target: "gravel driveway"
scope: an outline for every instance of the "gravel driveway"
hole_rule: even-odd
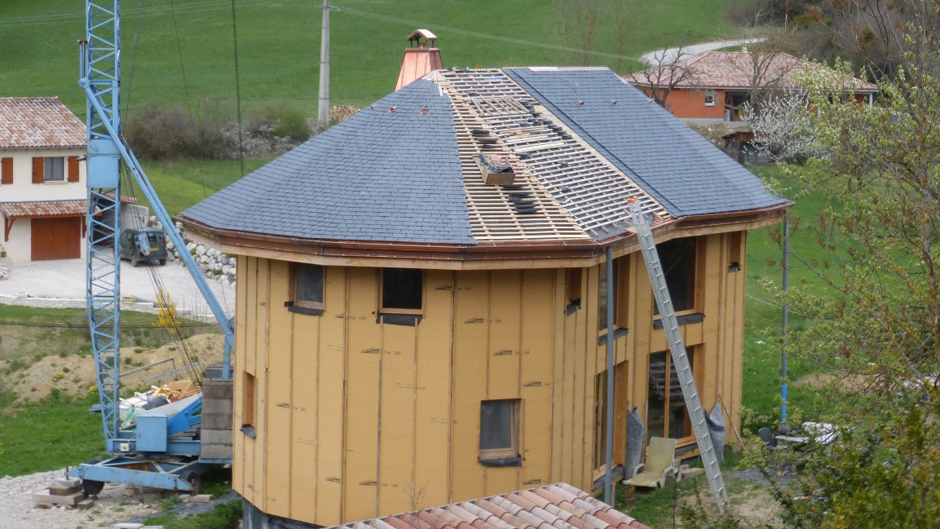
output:
[[[86,271],[85,261],[80,259],[41,261],[9,265],[9,278],[0,282],[0,303],[7,304],[46,307],[68,307],[85,308]],[[128,262],[121,261],[121,295],[126,301],[122,305],[125,309],[145,311],[152,311],[156,293],[149,271],[156,272],[177,305],[178,310],[190,311],[198,317],[211,317],[211,312],[187,270],[178,262],[169,262],[164,266],[151,266],[145,265],[135,268]],[[216,280],[209,279],[208,284],[229,317],[234,314],[235,302],[234,284],[226,286]]]

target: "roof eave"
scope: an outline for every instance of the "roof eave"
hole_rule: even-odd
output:
[[[600,258],[609,245],[620,255],[636,251],[636,236],[631,230],[605,240],[571,240],[484,242],[475,244],[457,244],[307,239],[216,228],[180,215],[177,220],[181,221],[192,236],[230,253],[272,257],[277,255],[286,260],[295,258],[299,261],[342,262],[351,266],[368,266],[357,262],[373,263],[377,260],[414,261],[434,263],[443,268],[487,268],[489,262],[493,268],[508,268],[525,262],[525,268],[561,267],[561,261],[571,261],[567,266],[579,266]],[[789,200],[770,207],[669,219],[653,224],[654,233],[658,240],[663,241],[682,236],[692,236],[754,229],[779,222],[786,210],[794,204]],[[474,262],[475,266],[464,266]]]

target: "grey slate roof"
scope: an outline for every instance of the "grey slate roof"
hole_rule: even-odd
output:
[[[475,245],[480,222],[503,223],[502,217],[480,217],[479,203],[472,203],[464,179],[481,177],[462,171],[452,98],[476,98],[478,94],[452,86],[446,94],[437,83],[445,81],[432,75],[400,89],[182,213],[181,217],[216,229],[317,240],[394,242],[463,245]],[[673,217],[739,212],[787,204],[767,192],[760,180],[608,69],[575,69],[527,68],[502,71],[660,204]],[[600,230],[584,234],[596,240],[611,235]],[[464,130],[460,148],[466,157],[468,131]],[[485,200],[506,200],[507,190]],[[475,210],[473,224],[468,211],[468,201]],[[470,72],[452,72],[457,77]]]
[[[522,68],[503,70],[535,98],[660,202],[675,217],[746,210],[784,204],[785,200],[770,195],[760,180],[669,113],[607,69],[537,70]]]
[[[450,102],[431,81],[418,80],[312,139],[185,211],[181,215],[216,228],[312,239],[465,244],[473,244],[465,201]]]

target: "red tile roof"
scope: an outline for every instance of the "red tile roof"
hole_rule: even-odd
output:
[[[558,483],[552,485],[412,512],[335,526],[329,529],[650,529],[633,518],[612,508],[583,491],[565,483]]]
[[[49,98],[0,98],[0,149],[86,147],[85,125],[55,97]]]
[[[80,199],[76,200],[48,201],[26,202],[12,202],[0,203],[0,213],[2,213],[8,218],[28,218],[50,216],[82,216],[86,213],[87,207],[85,200]]]
[[[798,86],[794,78],[795,74],[803,68],[828,70],[832,75],[836,75],[835,71],[785,53],[765,54],[745,52],[724,52],[715,51],[684,58],[676,62],[674,67],[680,71],[687,70],[691,73],[676,85],[676,88],[703,89],[749,89],[755,80],[755,71],[761,75],[758,81],[761,85],[774,89],[790,89]],[[657,69],[667,68],[673,65],[663,65],[625,76],[625,80],[637,86],[649,86],[651,78],[654,82],[658,78]],[[859,93],[873,93],[878,91],[877,85],[865,82],[860,79],[846,76],[842,80],[843,90]],[[663,76],[664,80],[669,76]]]

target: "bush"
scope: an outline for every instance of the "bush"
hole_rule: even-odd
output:
[[[311,134],[306,118],[297,110],[283,105],[273,106],[250,114],[245,127],[240,134],[237,120],[231,108],[221,99],[203,101],[201,115],[190,117],[189,112],[179,105],[169,106],[154,102],[148,103],[129,115],[124,133],[126,139],[138,158],[152,160],[170,160],[186,157],[200,159],[236,159],[240,156],[239,145],[244,156],[255,157],[284,152],[309,138]]]
[[[174,159],[188,154],[191,139],[189,135],[190,131],[190,119],[186,112],[179,106],[175,106],[167,108],[155,102],[150,102],[137,109],[127,117],[125,126],[124,135],[137,157],[144,159]]]

